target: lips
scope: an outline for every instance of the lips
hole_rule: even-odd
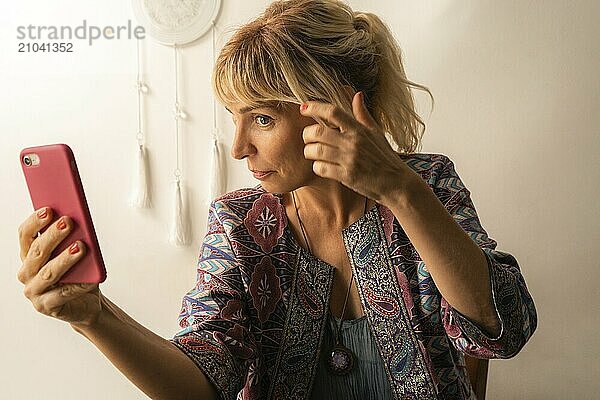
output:
[[[253,175],[256,179],[260,179],[264,178],[272,173],[274,171],[268,171],[252,170]]]

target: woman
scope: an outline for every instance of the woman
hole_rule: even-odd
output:
[[[416,153],[424,125],[415,112],[411,89],[429,90],[406,79],[398,47],[390,32],[376,15],[354,12],[342,2],[322,0],[275,1],[258,19],[240,28],[223,48],[215,67],[213,79],[216,94],[231,114],[236,126],[232,157],[245,160],[260,184],[255,187],[234,191],[214,200],[209,211],[208,230],[201,251],[196,285],[184,297],[179,319],[183,330],[167,341],[133,321],[94,286],[70,285],[54,287],[56,280],[86,253],[81,242],[79,253],[61,255],[48,262],[48,254],[68,233],[72,222],[64,215],[62,231],[57,223],[35,240],[33,235],[52,220],[51,210],[30,217],[20,228],[22,268],[18,276],[37,311],[65,320],[97,346],[134,384],[153,398],[353,398],[473,399],[474,395],[465,370],[464,354],[482,358],[506,358],[514,356],[532,335],[537,323],[536,312],[515,258],[497,248],[479,222],[470,196],[446,155]]]

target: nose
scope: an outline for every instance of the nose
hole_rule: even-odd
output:
[[[234,159],[240,160],[247,157],[252,154],[256,153],[256,147],[252,143],[248,133],[246,131],[241,124],[236,128],[234,139],[231,148],[231,154]]]

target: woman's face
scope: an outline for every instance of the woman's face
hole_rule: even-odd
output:
[[[281,105],[267,105],[256,108],[250,108],[241,103],[227,105],[227,110],[231,113],[236,128],[235,135],[231,148],[231,153],[234,158],[240,160],[246,158],[248,169],[252,171],[254,176],[261,181],[263,187],[266,191],[274,193],[286,193],[308,184],[317,177],[312,171],[312,161],[305,159],[303,153],[304,145],[302,134],[304,127],[315,123],[314,119],[300,115],[298,104],[288,103]]]

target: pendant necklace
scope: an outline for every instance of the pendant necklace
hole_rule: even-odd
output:
[[[344,346],[341,340],[341,330],[346,307],[353,280],[353,273],[351,272],[351,276],[344,302],[341,316],[339,326],[336,324],[336,330],[334,340],[334,344],[327,358],[327,364],[330,372],[336,375],[346,375],[352,370],[354,363],[354,356],[351,350]],[[300,218],[294,192],[292,190],[292,196],[296,213],[299,223],[308,251],[312,254],[307,238],[303,224]],[[365,208],[364,212],[366,215],[368,201],[367,197],[365,197]]]

